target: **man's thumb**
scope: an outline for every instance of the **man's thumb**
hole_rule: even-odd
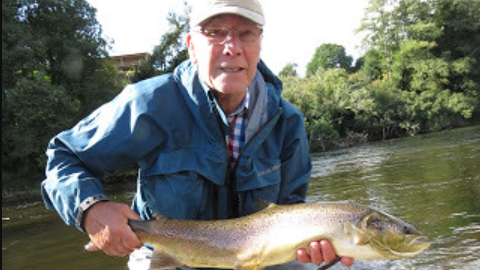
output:
[[[90,242],[84,246],[85,250],[88,251],[98,251],[101,249],[99,248],[94,244],[91,242]]]
[[[132,210],[129,207],[128,210],[124,212],[125,217],[129,220],[141,220],[141,217]]]

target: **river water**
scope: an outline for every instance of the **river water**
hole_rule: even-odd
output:
[[[367,144],[348,149],[312,155],[314,169],[308,197],[308,201],[351,201],[376,207],[408,221],[426,233],[433,242],[429,249],[417,257],[406,259],[383,261],[363,261],[357,260],[351,270],[421,269],[426,270],[473,270],[480,269],[480,126],[421,136]],[[83,246],[88,240],[86,235],[64,225],[54,212],[45,210],[41,202],[17,207],[2,207],[2,269],[7,270],[125,270],[126,258],[109,257],[100,252],[90,253],[83,250]],[[130,201],[134,193],[125,193],[120,190],[108,190],[110,197],[123,202]],[[330,269],[345,269],[340,264]],[[129,190],[133,191],[133,185]]]

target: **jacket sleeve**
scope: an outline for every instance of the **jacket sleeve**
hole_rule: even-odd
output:
[[[164,135],[160,126],[155,124],[152,114],[161,113],[157,111],[152,113],[152,93],[144,93],[134,86],[129,86],[111,102],[104,105],[80,122],[72,129],[62,132],[51,140],[46,153],[48,157],[46,172],[46,177],[41,186],[42,195],[47,208],[55,209],[67,224],[82,229],[77,222],[80,204],[87,198],[104,194],[100,180],[105,172],[117,171],[131,167],[140,161],[149,152],[160,144]]]
[[[283,204],[288,204],[301,203],[305,202],[312,169],[309,146],[303,120],[303,116],[298,110],[294,109],[297,113],[288,117],[285,134],[290,134],[281,156],[282,164],[281,170],[282,184],[278,203]]]

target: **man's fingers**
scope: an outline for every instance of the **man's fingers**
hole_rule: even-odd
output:
[[[132,253],[136,249],[141,247],[142,243],[140,241],[128,225],[128,220],[139,220],[140,218],[128,205],[111,202],[100,202],[91,207],[91,208],[87,213],[85,219],[85,229],[88,233],[92,243],[90,243],[84,248],[87,250],[92,251],[103,250],[107,255],[122,256]]]
[[[335,251],[330,241],[325,240],[321,240],[319,244],[322,252],[323,258],[327,264],[333,261],[337,256]]]
[[[126,247],[120,242],[119,242],[115,244],[114,243],[104,246],[103,246],[101,250],[107,254],[111,256],[124,256],[129,254],[133,252],[135,250],[134,249]]]
[[[90,242],[86,245],[84,246],[85,250],[93,252],[94,251],[98,251],[102,250],[109,255],[118,256],[122,256],[130,254],[136,249],[141,248],[142,244],[138,239],[134,238],[135,239],[125,240],[127,239],[122,239],[122,241],[112,245],[106,246],[105,246],[101,248]]]
[[[305,248],[298,249],[296,253],[298,261],[302,263],[313,263],[317,265],[321,265],[324,261],[328,265],[336,260],[340,260],[345,266],[349,267],[354,264],[354,259],[350,257],[338,257],[333,246],[330,241],[326,240],[322,240],[319,242],[311,242],[309,246],[309,254]],[[323,267],[318,269],[324,269]]]
[[[131,254],[134,250],[135,249],[131,248],[121,245],[122,246],[117,246],[116,249],[116,254],[113,255],[119,256],[123,256]]]
[[[296,255],[297,255],[297,259],[302,263],[310,263],[311,261],[310,256],[309,256],[304,248],[300,248],[299,250],[298,248]]]
[[[354,263],[354,259],[350,257],[342,257],[341,259],[341,263],[347,267],[351,267]]]
[[[130,254],[133,250],[141,248],[143,244],[140,241],[134,233],[132,232],[133,233],[128,236],[123,238],[122,240],[122,244],[127,248],[131,250]]]
[[[141,247],[143,245],[139,242],[137,246],[136,244],[139,240],[135,238],[127,241],[126,237],[121,237],[123,238],[116,240],[118,241],[109,242],[107,246],[103,247],[104,248],[102,250],[106,253],[110,255],[117,256],[123,256],[131,254],[134,250]]]
[[[132,231],[130,237],[123,237],[114,242],[110,241],[104,245],[99,246],[93,243],[94,242],[89,242],[84,248],[88,251],[96,251],[103,250],[106,254],[116,256],[122,256],[127,255],[131,253],[136,249],[141,248],[142,244],[138,239]]]
[[[310,251],[310,255],[312,263],[319,265],[323,263],[324,259],[323,253],[321,249],[321,246],[319,242],[313,242],[309,244]]]

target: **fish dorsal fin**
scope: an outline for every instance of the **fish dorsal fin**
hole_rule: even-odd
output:
[[[276,206],[277,205],[273,203],[265,200],[256,200],[255,203],[254,212],[257,212],[272,208]]]
[[[149,270],[157,270],[170,269],[174,269],[177,267],[183,266],[184,265],[171,256],[163,252],[155,250],[153,253],[150,265]]]

